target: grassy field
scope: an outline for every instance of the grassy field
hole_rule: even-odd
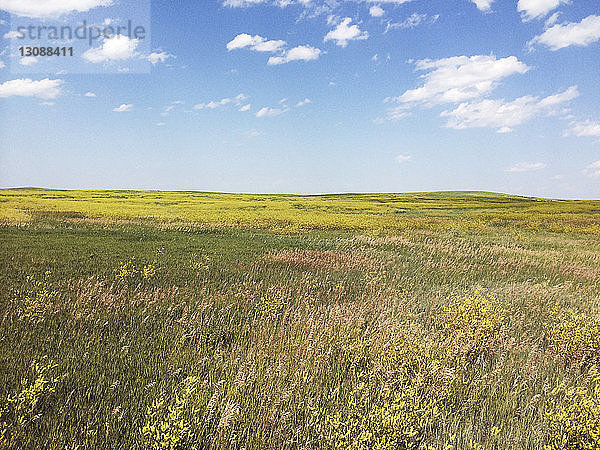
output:
[[[600,448],[600,216],[600,201],[560,201],[475,192],[323,196],[243,195],[188,192],[15,190],[0,190],[0,449],[198,449],[215,448],[250,449],[392,449],[415,448],[452,449],[589,449]]]

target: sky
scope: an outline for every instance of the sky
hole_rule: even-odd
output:
[[[583,0],[189,0],[121,2],[117,0],[0,0],[0,187],[30,186],[56,188],[191,190],[266,193],[397,192],[448,190],[480,190],[558,198],[600,199],[600,0]],[[74,47],[74,56],[21,56],[19,46],[40,43],[17,33],[21,24],[77,24],[82,21],[104,27],[132,21],[145,27],[144,37],[104,34],[93,41],[70,39],[58,44]]]

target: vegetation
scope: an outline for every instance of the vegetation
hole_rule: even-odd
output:
[[[442,193],[320,196],[316,197],[109,191],[54,191],[25,189],[0,192],[0,449],[76,449],[327,448],[336,449],[600,448],[600,202],[555,201],[482,193]]]

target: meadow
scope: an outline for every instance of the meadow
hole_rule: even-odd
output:
[[[0,192],[0,448],[29,449],[597,449],[600,442],[600,201],[563,201],[478,192],[301,196],[139,191],[73,191],[14,189]]]

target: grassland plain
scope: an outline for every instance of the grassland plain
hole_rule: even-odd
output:
[[[325,196],[241,195],[189,192],[0,190],[0,448],[103,449],[308,448],[401,449],[600,448],[600,201],[559,201],[473,192]]]

